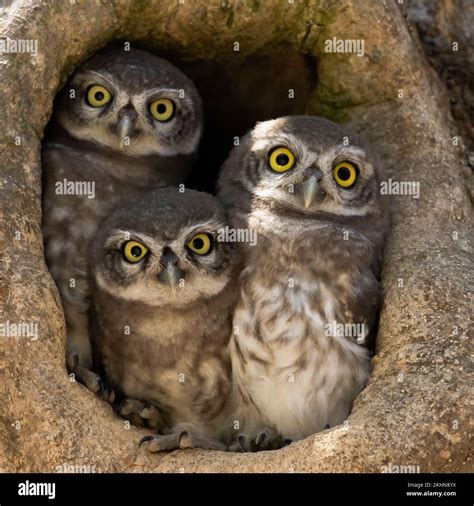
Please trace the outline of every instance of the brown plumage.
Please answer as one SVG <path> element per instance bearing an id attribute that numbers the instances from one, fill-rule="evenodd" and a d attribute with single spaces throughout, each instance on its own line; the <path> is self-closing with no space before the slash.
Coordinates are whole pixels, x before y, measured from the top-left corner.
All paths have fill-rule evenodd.
<path id="1" fill-rule="evenodd" d="M 244 261 L 239 281 L 240 292 L 233 318 L 234 331 L 230 345 L 233 374 L 234 417 L 242 433 L 239 439 L 240 447 L 247 450 L 280 443 L 282 439 L 298 439 L 342 422 L 349 414 L 354 399 L 366 383 L 370 368 L 370 354 L 380 300 L 379 268 L 388 220 L 387 206 L 380 195 L 381 168 L 370 147 L 353 132 L 322 118 L 306 117 L 287 117 L 259 124 L 241 140 L 240 146 L 234 148 L 223 167 L 218 184 L 219 195 L 226 205 L 234 227 L 248 229 L 257 234 L 256 245 L 243 244 Z M 277 435 L 273 441 L 262 427 L 267 427 Z"/>
<path id="2" fill-rule="evenodd" d="M 69 366 L 90 389 L 99 390 L 100 379 L 89 371 L 91 365 L 90 346 L 87 334 L 87 312 L 89 291 L 86 276 L 87 266 L 86 257 L 90 242 L 102 221 L 118 206 L 154 188 L 183 182 L 192 165 L 202 129 L 202 115 L 200 99 L 192 82 L 170 63 L 144 51 L 133 49 L 126 51 L 119 47 L 109 47 L 99 52 L 75 72 L 56 99 L 53 116 L 44 142 L 42 155 L 43 177 L 43 231 L 47 263 L 60 292 L 67 325 L 67 353 Z M 162 108 L 166 113 L 159 115 Z"/>
<path id="3" fill-rule="evenodd" d="M 219 231 L 226 226 L 225 213 L 215 197 L 191 190 L 181 193 L 176 189 L 167 188 L 150 193 L 117 211 L 105 222 L 93 244 L 90 260 L 93 317 L 91 331 L 97 360 L 104 368 L 106 380 L 112 388 L 126 396 L 154 406 L 162 414 L 163 422 L 159 429 L 168 435 L 153 437 L 147 447 L 153 451 L 193 445 L 211 448 L 224 448 L 215 440 L 222 437 L 230 384 L 230 366 L 227 353 L 227 347 L 231 332 L 231 315 L 236 293 L 235 284 L 237 261 L 236 251 L 230 244 L 218 241 Z M 127 250 L 131 246 L 135 247 L 136 258 L 127 258 Z"/>

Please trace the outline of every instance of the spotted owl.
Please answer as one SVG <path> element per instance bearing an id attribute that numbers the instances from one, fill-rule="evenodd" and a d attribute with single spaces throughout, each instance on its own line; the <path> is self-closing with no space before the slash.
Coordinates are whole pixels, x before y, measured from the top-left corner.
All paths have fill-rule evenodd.
<path id="1" fill-rule="evenodd" d="M 193 163 L 202 131 L 202 108 L 200 98 L 194 84 L 171 63 L 145 51 L 137 49 L 124 50 L 116 46 L 103 49 L 77 69 L 56 99 L 52 118 L 44 141 L 42 155 L 43 179 L 43 219 L 42 226 L 47 264 L 59 290 L 65 315 L 67 334 L 67 363 L 78 379 L 96 392 L 101 386 L 100 378 L 90 371 L 91 359 L 87 315 L 89 293 L 86 258 L 90 242 L 102 221 L 118 206 L 154 188 L 183 183 Z"/>
<path id="2" fill-rule="evenodd" d="M 166 188 L 153 191 L 118 209 L 106 220 L 92 243 L 89 262 L 91 293 L 91 334 L 95 361 L 102 369 L 107 386 L 131 400 L 138 401 L 143 418 L 149 418 L 152 406 L 160 422 L 154 425 L 162 434 L 145 438 L 147 448 L 152 451 L 198 446 L 203 448 L 226 449 L 223 443 L 230 386 L 230 367 L 227 348 L 231 333 L 232 313 L 236 295 L 235 284 L 238 266 L 237 248 L 220 235 L 228 224 L 225 213 L 217 198 L 191 189 L 181 193 L 175 188 Z"/>
<path id="3" fill-rule="evenodd" d="M 369 378 L 370 358 L 379 307 L 381 302 L 380 269 L 384 241 L 389 222 L 387 202 L 380 196 L 379 185 L 382 177 L 382 168 L 371 147 L 353 132 L 328 120 L 317 117 L 289 116 L 257 124 L 232 151 L 222 168 L 218 183 L 218 195 L 226 205 L 233 228 L 253 231 L 257 237 L 253 244 L 243 243 L 243 265 L 239 280 L 239 294 L 233 318 L 233 332 L 229 349 L 232 365 L 235 417 L 240 426 L 239 447 L 245 451 L 258 449 L 262 443 L 270 445 L 269 434 L 277 441 L 290 442 L 341 423 L 348 417 L 354 400 Z"/>

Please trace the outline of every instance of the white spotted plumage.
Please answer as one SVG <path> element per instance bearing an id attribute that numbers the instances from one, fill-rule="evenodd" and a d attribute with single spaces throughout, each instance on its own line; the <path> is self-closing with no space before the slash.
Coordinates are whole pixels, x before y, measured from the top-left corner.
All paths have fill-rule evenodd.
<path id="1" fill-rule="evenodd" d="M 92 361 L 88 332 L 89 287 L 86 276 L 88 248 L 98 228 L 114 209 L 154 188 L 183 183 L 193 165 L 202 129 L 202 111 L 200 98 L 194 84 L 175 67 L 165 60 L 142 50 L 132 49 L 126 52 L 121 46 L 111 46 L 100 51 L 76 70 L 56 99 L 54 113 L 46 134 L 42 152 L 43 186 L 43 230 L 46 260 L 60 292 L 66 321 L 68 366 L 75 371 L 78 379 L 95 391 L 100 387 L 100 379 L 89 371 Z M 173 100 L 175 111 L 174 116 L 165 122 L 158 121 L 151 113 L 150 103 L 162 96 Z M 103 106 L 95 106 L 89 101 L 88 91 L 95 86 L 103 86 L 110 95 L 109 101 Z M 71 182 L 75 185 L 93 188 L 93 194 L 65 194 L 57 189 L 58 182 Z"/>
<path id="2" fill-rule="evenodd" d="M 378 190 L 382 171 L 369 145 L 352 132 L 322 118 L 308 117 L 285 117 L 259 124 L 242 139 L 239 146 L 233 149 L 222 169 L 218 184 L 218 194 L 229 209 L 234 228 L 251 228 L 258 238 L 255 245 L 243 244 L 244 265 L 239 281 L 239 296 L 234 314 L 232 339 L 229 347 L 233 372 L 233 421 L 240 431 L 239 444 L 244 450 L 258 448 L 268 430 L 276 432 L 276 439 L 300 439 L 323 429 L 343 422 L 349 414 L 354 400 L 366 383 L 370 372 L 370 358 L 380 300 L 379 271 L 384 239 L 388 224 L 388 209 Z M 290 151 L 295 161 L 288 170 L 278 171 L 271 166 L 271 153 L 282 148 Z M 335 167 L 348 161 L 357 177 L 351 188 L 342 187 L 335 178 Z M 336 326 L 366 328 L 359 336 L 334 333 Z M 241 443 L 242 434 L 247 437 L 247 443 Z"/>

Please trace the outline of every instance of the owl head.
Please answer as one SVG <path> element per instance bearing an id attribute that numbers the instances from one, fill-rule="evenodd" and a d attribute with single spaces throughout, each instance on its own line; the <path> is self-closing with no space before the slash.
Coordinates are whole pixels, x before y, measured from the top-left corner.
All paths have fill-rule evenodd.
<path id="1" fill-rule="evenodd" d="M 224 164 L 218 184 L 219 193 L 225 203 L 243 215 L 248 215 L 257 208 L 276 212 L 283 216 L 294 216 L 300 218 L 299 223 L 304 224 L 307 219 L 317 219 L 345 225 L 352 222 L 356 228 L 377 219 L 386 221 L 386 206 L 381 197 L 379 189 L 381 169 L 368 145 L 355 133 L 324 118 L 305 116 L 290 116 L 259 123 L 242 139 L 240 145 L 235 147 Z"/>
<path id="2" fill-rule="evenodd" d="M 124 50 L 118 47 L 109 47 L 97 53 L 77 70 L 58 96 L 58 103 L 55 109 L 59 124 L 74 138 L 92 142 L 108 149 L 132 156 L 143 155 L 153 155 L 170 156 L 193 153 L 196 149 L 202 132 L 202 109 L 200 97 L 192 81 L 169 62 L 145 51 L 137 49 Z"/>
<path id="3" fill-rule="evenodd" d="M 91 275 L 96 286 L 109 294 L 126 300 L 144 303 L 153 306 L 182 306 L 194 301 L 213 297 L 221 293 L 231 280 L 236 263 L 236 252 L 231 243 L 220 241 L 220 233 L 226 226 L 225 213 L 218 200 L 209 194 L 192 190 L 181 193 L 175 188 L 164 188 L 144 195 L 134 202 L 115 211 L 103 224 L 92 244 L 90 261 Z"/>

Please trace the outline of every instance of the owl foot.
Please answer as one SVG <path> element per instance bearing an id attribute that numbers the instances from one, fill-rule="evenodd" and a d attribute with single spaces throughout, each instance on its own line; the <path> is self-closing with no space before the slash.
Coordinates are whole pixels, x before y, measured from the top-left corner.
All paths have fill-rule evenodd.
<path id="1" fill-rule="evenodd" d="M 139 400 L 130 398 L 126 398 L 118 407 L 118 413 L 129 420 L 135 425 L 141 427 L 145 426 L 157 430 L 164 429 L 167 425 L 167 424 L 161 413 L 154 405 L 148 404 Z"/>
<path id="2" fill-rule="evenodd" d="M 86 386 L 91 391 L 98 394 L 102 398 L 104 398 L 105 391 L 103 383 L 99 375 L 98 375 L 82 365 L 80 363 L 79 355 L 76 353 L 72 353 L 67 356 L 67 363 L 69 371 L 73 373 L 78 381 Z"/>
<path id="3" fill-rule="evenodd" d="M 234 452 L 251 452 L 266 451 L 278 449 L 286 445 L 285 442 L 291 440 L 283 440 L 279 434 L 273 430 L 268 428 L 263 428 L 258 431 L 256 436 L 252 437 L 247 434 L 242 433 L 238 435 L 237 440 L 229 446 L 229 451 Z"/>
<path id="4" fill-rule="evenodd" d="M 200 434 L 189 426 L 184 424 L 173 427 L 171 434 L 160 434 L 153 436 L 146 436 L 139 442 L 139 447 L 146 442 L 146 449 L 150 452 L 171 451 L 179 449 L 183 449 L 198 448 L 208 450 L 226 451 L 226 446 L 219 441 L 207 437 Z"/>

